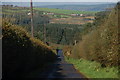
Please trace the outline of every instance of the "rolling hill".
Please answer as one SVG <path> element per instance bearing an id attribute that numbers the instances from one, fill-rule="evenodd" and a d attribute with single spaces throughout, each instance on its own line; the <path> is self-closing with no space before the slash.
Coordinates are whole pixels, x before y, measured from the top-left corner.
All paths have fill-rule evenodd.
<path id="1" fill-rule="evenodd" d="M 76 4 L 78 5 L 53 5 L 43 6 L 39 6 L 37 7 L 44 8 L 48 8 L 59 9 L 72 10 L 85 11 L 103 11 L 107 9 L 105 8 L 112 8 L 116 5 L 113 3 L 114 4 L 110 3 L 112 4 L 95 4 L 97 5 L 94 4 L 90 5 L 92 4 L 86 5 L 83 4 L 81 5 Z"/>

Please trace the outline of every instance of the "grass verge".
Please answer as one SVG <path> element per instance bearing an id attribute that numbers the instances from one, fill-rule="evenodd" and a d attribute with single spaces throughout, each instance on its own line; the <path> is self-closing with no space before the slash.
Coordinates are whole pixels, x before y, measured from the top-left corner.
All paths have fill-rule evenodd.
<path id="1" fill-rule="evenodd" d="M 67 58 L 66 56 L 66 61 L 70 63 L 74 64 L 75 68 L 79 70 L 79 71 L 85 75 L 87 76 L 85 77 L 92 78 L 118 78 L 118 69 L 114 67 L 110 67 L 102 68 L 100 64 L 100 63 L 94 61 L 90 61 L 83 59 L 79 59 Z"/>

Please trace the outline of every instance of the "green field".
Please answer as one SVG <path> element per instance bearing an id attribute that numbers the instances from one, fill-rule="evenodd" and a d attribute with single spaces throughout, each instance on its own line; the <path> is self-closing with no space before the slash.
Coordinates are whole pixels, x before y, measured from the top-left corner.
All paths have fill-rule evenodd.
<path id="1" fill-rule="evenodd" d="M 28 12 L 28 10 L 15 10 L 7 9 L 2 12 L 11 13 L 19 13 Z"/>
<path id="2" fill-rule="evenodd" d="M 100 64 L 94 61 L 89 61 L 82 59 L 76 59 L 70 58 L 66 58 L 66 61 L 70 63 L 74 64 L 75 68 L 79 70 L 79 71 L 85 75 L 87 76 L 85 77 L 92 78 L 118 78 L 118 74 L 117 76 L 118 71 L 117 68 L 111 67 L 102 68 Z"/>
<path id="3" fill-rule="evenodd" d="M 4 8 L 3 6 L 2 14 L 11 15 L 13 15 L 13 13 L 17 13 L 15 14 L 20 13 L 21 14 L 30 12 L 30 10 L 28 9 L 24 9 L 16 7 Z"/>
<path id="4" fill-rule="evenodd" d="M 73 10 L 69 10 L 57 9 L 44 8 L 35 8 L 33 9 L 43 11 L 47 12 L 51 12 L 61 14 L 69 14 L 67 15 L 72 14 L 90 14 L 94 15 L 94 14 L 98 12 L 96 11 L 81 11 Z"/>
<path id="5" fill-rule="evenodd" d="M 98 12 L 96 11 L 84 11 L 70 10 L 58 9 L 44 8 L 34 8 L 34 12 L 36 12 L 37 9 L 37 11 L 50 12 L 60 14 L 64 14 L 68 15 L 73 14 L 85 14 L 94 15 L 94 14 Z M 29 12 L 31 10 L 27 9 L 17 8 L 13 7 L 15 8 L 11 8 L 7 9 L 5 8 L 4 7 L 3 12 L 10 13 L 16 13 Z"/>

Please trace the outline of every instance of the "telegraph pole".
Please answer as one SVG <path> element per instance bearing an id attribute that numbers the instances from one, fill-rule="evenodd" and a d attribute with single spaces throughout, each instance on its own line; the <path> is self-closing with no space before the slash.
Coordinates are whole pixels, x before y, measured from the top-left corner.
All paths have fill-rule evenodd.
<path id="1" fill-rule="evenodd" d="M 31 0 L 30 5 L 31 3 L 31 36 L 34 37 L 34 33 L 33 22 L 33 5 L 32 0 Z"/>
<path id="2" fill-rule="evenodd" d="M 44 22 L 44 41 L 46 45 L 46 24 Z"/>

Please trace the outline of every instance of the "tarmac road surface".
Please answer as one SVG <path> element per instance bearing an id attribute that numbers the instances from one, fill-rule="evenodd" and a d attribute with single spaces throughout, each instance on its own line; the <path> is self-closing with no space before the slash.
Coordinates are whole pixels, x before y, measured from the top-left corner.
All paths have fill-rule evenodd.
<path id="1" fill-rule="evenodd" d="M 58 51 L 58 57 L 57 61 L 53 64 L 47 67 L 45 71 L 39 74 L 35 75 L 29 76 L 29 78 L 33 78 L 34 80 L 34 78 L 42 80 L 41 79 L 43 78 L 45 80 L 88 80 L 88 78 L 87 78 L 77 70 L 75 69 L 73 64 L 70 64 L 65 61 L 64 58 L 62 51 Z"/>

